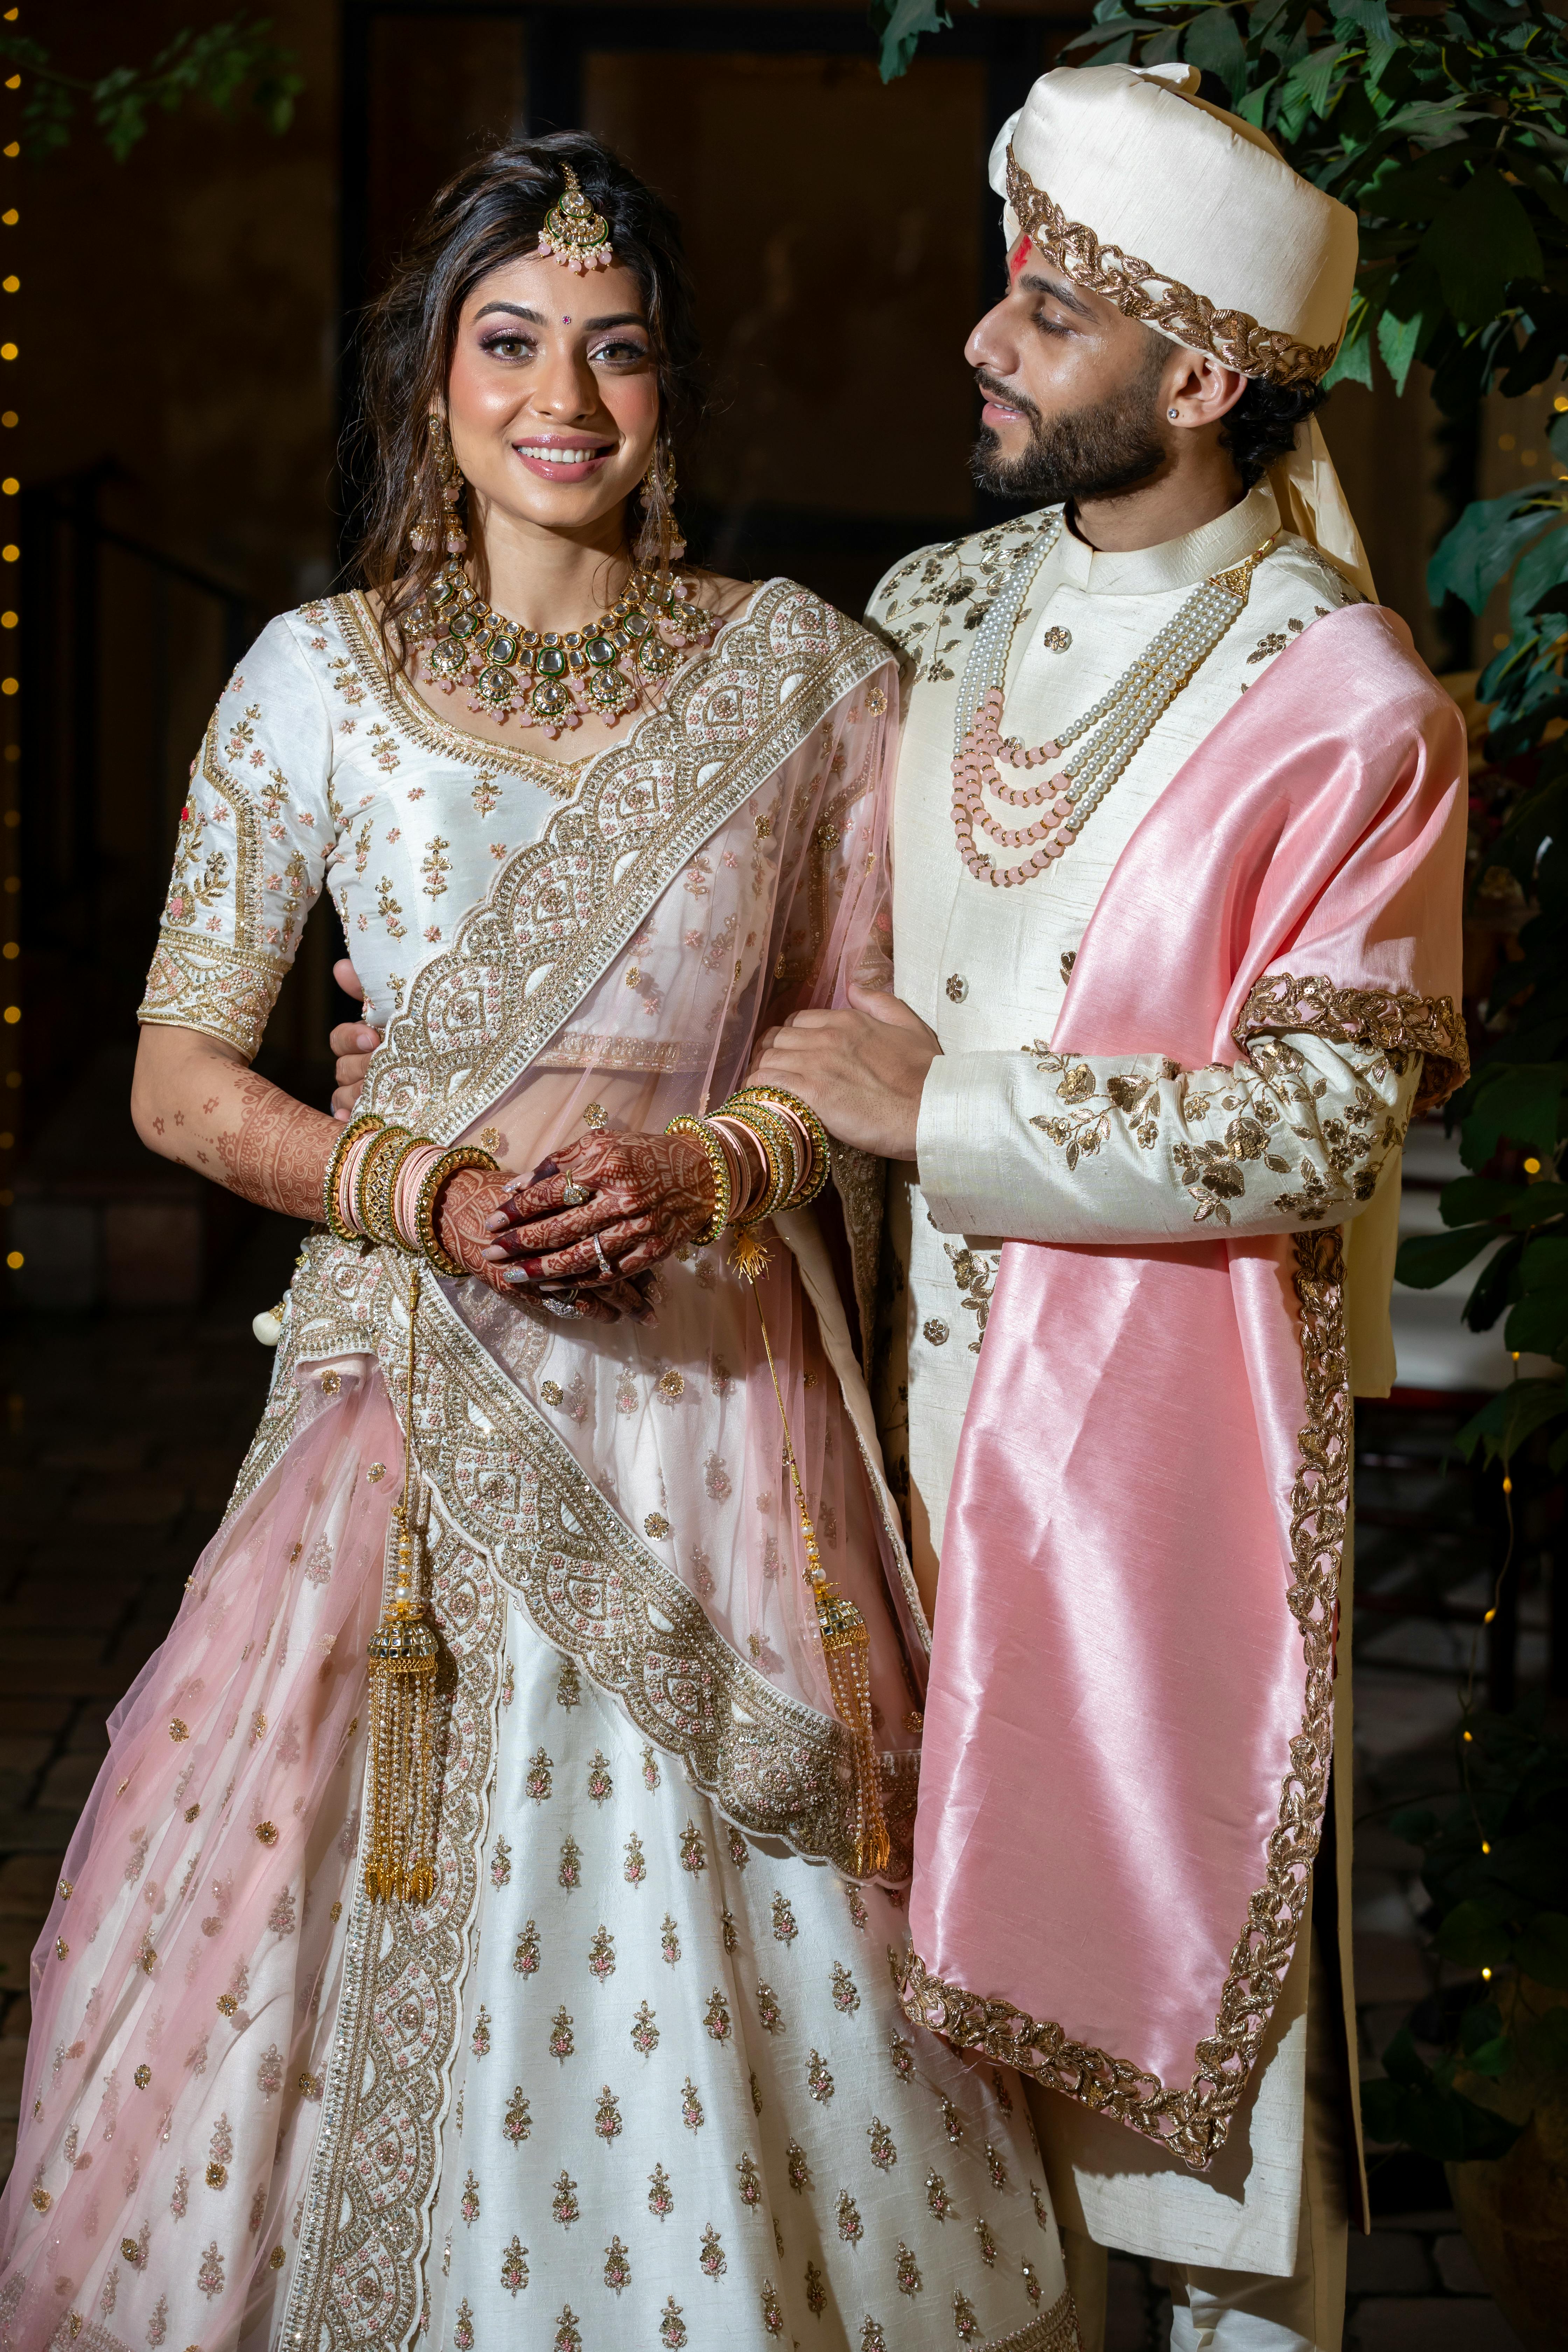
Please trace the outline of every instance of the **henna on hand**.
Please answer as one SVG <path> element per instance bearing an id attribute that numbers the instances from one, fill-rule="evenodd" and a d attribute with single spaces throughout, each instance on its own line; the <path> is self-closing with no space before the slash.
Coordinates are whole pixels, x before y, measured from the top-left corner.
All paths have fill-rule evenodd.
<path id="1" fill-rule="evenodd" d="M 562 1281 L 597 1286 L 604 1296 L 605 1276 L 593 1239 L 595 1234 L 617 1277 L 639 1276 L 704 1232 L 711 1223 L 715 1199 L 713 1173 L 700 1144 L 689 1135 L 597 1132 L 563 1146 L 555 1156 L 552 1172 L 512 1192 L 490 1217 L 489 1262 L 515 1266 L 512 1284 Z M 563 1205 L 569 1182 L 592 1189 L 593 1199 L 572 1209 Z"/>
<path id="2" fill-rule="evenodd" d="M 237 1124 L 216 1132 L 214 1141 L 228 1188 L 259 1205 L 313 1223 L 321 1220 L 323 1176 L 342 1130 L 331 1118 L 302 1104 L 251 1070 L 237 1070 L 231 1084 L 238 1100 Z"/>
<path id="3" fill-rule="evenodd" d="M 435 1224 L 441 1245 L 453 1259 L 503 1297 L 513 1297 L 517 1286 L 515 1275 L 509 1278 L 506 1256 L 496 1252 L 492 1231 L 498 1213 L 510 1200 L 506 1179 L 479 1170 L 460 1170 L 444 1185 L 436 1203 Z M 646 1290 L 631 1280 L 619 1278 L 576 1301 L 576 1312 L 583 1319 L 614 1322 L 623 1315 L 645 1323 L 655 1319 Z M 557 1283 L 549 1277 L 539 1287 L 549 1292 Z M 566 1286 L 574 1286 L 571 1275 L 560 1278 Z"/>

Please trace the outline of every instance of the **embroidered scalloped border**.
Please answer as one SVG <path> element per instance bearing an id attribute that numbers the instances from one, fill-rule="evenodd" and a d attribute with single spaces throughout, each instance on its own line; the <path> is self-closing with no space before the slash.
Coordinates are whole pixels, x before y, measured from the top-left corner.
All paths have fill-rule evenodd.
<path id="1" fill-rule="evenodd" d="M 1388 1053 L 1423 1055 L 1424 1065 L 1414 1108 L 1415 1116 L 1439 1105 L 1468 1078 L 1469 1056 L 1462 1014 L 1450 997 L 1427 998 L 1407 990 L 1340 987 L 1324 975 L 1296 976 L 1282 972 L 1267 974 L 1251 989 L 1231 1034 L 1243 1051 L 1249 1037 L 1261 1032 L 1312 1034 L 1340 1044 L 1356 1044 Z"/>
<path id="2" fill-rule="evenodd" d="M 1165 276 L 1148 262 L 1100 241 L 1089 226 L 1068 220 L 1062 209 L 1034 183 L 1009 148 L 1006 198 L 1024 230 L 1075 284 L 1110 299 L 1123 314 L 1163 332 L 1185 347 L 1204 350 L 1247 376 L 1263 378 L 1281 387 L 1317 383 L 1328 371 L 1339 342 L 1310 348 L 1283 331 L 1268 330 L 1245 311 L 1223 310 L 1184 283 Z"/>
<path id="3" fill-rule="evenodd" d="M 647 908 L 721 822 L 795 751 L 832 709 L 889 662 L 882 644 L 793 582 L 767 583 L 742 616 L 726 624 L 707 660 L 679 675 L 664 709 L 646 714 L 630 736 L 595 761 L 580 800 L 554 813 L 538 841 L 519 851 L 500 872 L 487 898 L 462 918 L 452 945 L 422 966 L 368 1076 L 362 1105 L 406 1122 L 417 1116 L 434 1139 L 450 1142 L 506 1089 L 553 1036 L 645 919 Z M 756 681 L 756 708 L 735 740 L 701 734 L 701 702 L 740 671 Z M 589 901 L 586 919 L 570 927 L 554 907 L 535 919 L 528 901 L 552 889 L 552 867 L 571 875 L 573 895 Z M 637 772 L 658 763 L 668 772 L 669 815 L 649 820 L 639 808 Z M 793 671 L 774 635 L 794 625 L 809 633 Z M 465 1003 L 478 1008 L 477 1017 L 455 1023 Z"/>
<path id="4" fill-rule="evenodd" d="M 1352 1435 L 1342 1291 L 1343 1258 L 1341 1231 L 1296 1234 L 1294 1286 L 1300 1306 L 1305 1412 L 1290 1501 L 1291 1582 L 1286 1600 L 1302 1634 L 1305 1676 L 1303 1708 L 1268 1844 L 1265 1884 L 1249 1900 L 1247 1922 L 1233 1948 L 1212 2035 L 1198 2042 L 1191 2083 L 1169 2087 L 1152 2072 L 1100 2048 L 1072 2041 L 1061 2025 L 937 1978 L 912 1950 L 904 1963 L 899 1994 L 910 2020 L 1019 2072 L 1157 2142 L 1195 2171 L 1205 2170 L 1223 2145 L 1239 2105 L 1304 1921 L 1321 1829 L 1332 1748 L 1334 1612 L 1348 1518 Z"/>

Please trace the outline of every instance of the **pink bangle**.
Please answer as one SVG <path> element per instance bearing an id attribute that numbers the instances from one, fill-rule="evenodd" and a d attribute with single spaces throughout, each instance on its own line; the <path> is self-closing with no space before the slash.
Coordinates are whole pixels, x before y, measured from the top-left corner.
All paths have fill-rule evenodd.
<path id="1" fill-rule="evenodd" d="M 344 1154 L 339 1167 L 334 1200 L 338 1215 L 342 1224 L 350 1232 L 362 1234 L 363 1230 L 355 1207 L 358 1174 L 364 1157 L 380 1129 L 372 1129 L 354 1140 Z"/>
<path id="2" fill-rule="evenodd" d="M 771 1174 L 756 1138 L 741 1119 L 712 1114 L 708 1122 L 719 1137 L 729 1156 L 737 1163 L 734 1172 L 737 1176 L 731 1214 L 731 1223 L 746 1210 L 771 1181 Z"/>
<path id="3" fill-rule="evenodd" d="M 403 1248 L 416 1254 L 422 1248 L 417 1233 L 416 1211 L 420 1190 L 427 1174 L 443 1154 L 444 1146 L 426 1142 L 405 1155 L 399 1166 L 391 1205 L 392 1222 Z"/>

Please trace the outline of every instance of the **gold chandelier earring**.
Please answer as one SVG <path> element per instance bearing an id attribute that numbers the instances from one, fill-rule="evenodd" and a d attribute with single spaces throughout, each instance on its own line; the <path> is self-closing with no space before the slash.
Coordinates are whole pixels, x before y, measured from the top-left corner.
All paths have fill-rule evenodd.
<path id="1" fill-rule="evenodd" d="M 641 568 L 667 571 L 670 563 L 684 557 L 687 543 L 679 534 L 673 509 L 678 479 L 673 453 L 659 436 L 640 485 L 642 508 L 634 559 Z"/>
<path id="2" fill-rule="evenodd" d="M 453 558 L 464 554 L 468 541 L 458 510 L 467 484 L 457 461 L 445 413 L 433 402 L 427 418 L 426 466 L 435 469 L 434 498 L 426 478 L 426 466 L 421 468 L 421 514 L 409 533 L 411 545 L 420 553 L 431 552 L 439 545 Z"/>

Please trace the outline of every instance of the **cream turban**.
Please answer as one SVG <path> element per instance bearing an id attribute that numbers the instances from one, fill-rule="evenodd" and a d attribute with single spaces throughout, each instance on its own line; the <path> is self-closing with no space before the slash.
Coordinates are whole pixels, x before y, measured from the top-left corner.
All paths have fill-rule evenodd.
<path id="1" fill-rule="evenodd" d="M 1119 65 L 1057 69 L 1036 81 L 1025 107 L 1005 124 L 991 152 L 990 184 L 1004 199 L 1008 245 L 1024 233 L 1066 277 L 1183 345 L 1203 351 L 1242 373 L 1285 387 L 1317 383 L 1329 369 L 1344 328 L 1357 263 L 1356 215 L 1292 171 L 1261 131 L 1197 97 L 1197 69 L 1175 64 L 1142 69 Z M 1369 596 L 1373 593 L 1365 555 L 1316 420 L 1310 422 L 1291 456 L 1268 471 L 1284 522 L 1338 562 Z"/>

